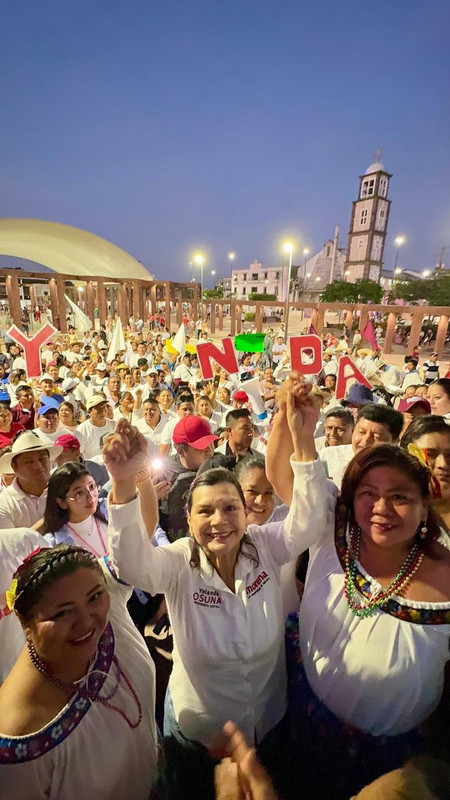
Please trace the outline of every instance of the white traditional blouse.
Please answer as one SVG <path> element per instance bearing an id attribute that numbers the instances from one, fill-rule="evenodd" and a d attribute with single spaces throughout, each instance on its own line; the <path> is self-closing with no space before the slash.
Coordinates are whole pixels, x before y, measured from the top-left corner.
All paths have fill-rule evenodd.
<path id="1" fill-rule="evenodd" d="M 317 523 L 317 510 L 312 503 L 305 512 L 304 521 L 309 532 L 304 542 L 304 549 L 310 548 L 310 559 L 299 618 L 300 647 L 308 680 L 314 693 L 334 714 L 365 732 L 377 736 L 398 734 L 409 731 L 424 721 L 438 705 L 442 692 L 445 664 L 449 657 L 450 603 L 433 603 L 417 602 L 394 596 L 386 605 L 363 618 L 357 617 L 350 609 L 344 594 L 344 563 L 347 540 L 345 509 L 340 506 L 336 511 L 336 501 L 319 463 L 316 478 L 324 503 L 328 506 L 328 519 L 324 528 Z M 359 590 L 367 596 L 380 585 L 357 564 L 357 582 Z"/>
<path id="2" fill-rule="evenodd" d="M 111 599 L 110 622 L 100 640 L 96 658 L 87 684 L 80 687 L 67 704 L 52 721 L 36 733 L 13 737 L 0 734 L 0 796 L 13 800 L 117 800 L 121 798 L 150 800 L 157 775 L 157 743 L 154 713 L 154 666 L 144 641 L 133 624 L 125 606 L 132 588 L 120 584 L 112 575 L 112 569 L 107 559 L 101 559 Z M 133 694 L 124 678 L 117 680 L 116 658 L 142 707 L 142 719 L 138 725 L 139 709 Z M 132 729 L 120 713 L 102 704 L 100 698 L 119 708 L 136 727 Z"/>

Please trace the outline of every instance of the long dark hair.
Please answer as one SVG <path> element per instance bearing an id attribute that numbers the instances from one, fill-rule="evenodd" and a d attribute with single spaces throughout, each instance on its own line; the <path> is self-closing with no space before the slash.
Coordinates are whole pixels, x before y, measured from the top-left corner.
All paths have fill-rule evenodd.
<path id="1" fill-rule="evenodd" d="M 68 492 L 72 484 L 77 480 L 85 476 L 93 477 L 85 465 L 76 462 L 67 462 L 54 471 L 50 477 L 43 525 L 43 533 L 54 533 L 64 526 L 69 520 L 70 513 L 68 509 L 64 509 L 57 503 L 57 499 L 61 500 L 65 500 Z M 97 509 L 95 516 L 104 521 L 106 521 L 102 513 Z"/>
<path id="2" fill-rule="evenodd" d="M 232 472 L 222 467 L 208 470 L 197 476 L 192 483 L 189 490 L 186 507 L 188 516 L 192 509 L 194 491 L 204 486 L 209 487 L 214 486 L 220 483 L 226 483 L 232 485 L 236 490 L 243 507 L 245 510 L 245 498 L 240 483 Z M 245 533 L 240 542 L 239 553 L 242 553 L 257 565 L 259 565 L 259 559 L 257 549 Z M 200 546 L 194 538 L 192 552 L 190 562 L 190 566 L 199 568 L 200 564 Z M 244 552 L 244 545 L 250 548 Z"/>
<path id="3" fill-rule="evenodd" d="M 348 522 L 355 522 L 354 505 L 354 497 L 359 485 L 370 470 L 379 467 L 390 467 L 397 470 L 407 477 L 418 489 L 423 500 L 430 501 L 429 472 L 417 459 L 397 446 L 390 444 L 381 444 L 365 448 L 354 456 L 345 471 L 342 483 L 341 494 L 342 504 L 347 508 Z M 427 536 L 421 543 L 426 555 L 436 558 L 433 544 L 440 535 L 440 528 L 433 510 L 429 506 L 427 521 Z"/>
<path id="4" fill-rule="evenodd" d="M 14 609 L 26 622 L 32 617 L 34 609 L 41 599 L 46 588 L 59 579 L 74 572 L 81 567 L 86 567 L 95 570 L 104 579 L 102 570 L 95 556 L 85 549 L 80 547 L 61 544 L 51 548 L 44 548 L 28 559 L 16 572 L 14 576 L 17 580 L 17 585 L 14 604 Z"/>
<path id="5" fill-rule="evenodd" d="M 442 416 L 430 414 L 426 414 L 415 418 L 409 425 L 405 434 L 402 438 L 400 446 L 405 450 L 410 444 L 415 442 L 424 435 L 435 433 L 441 433 L 450 437 L 450 427 Z"/>

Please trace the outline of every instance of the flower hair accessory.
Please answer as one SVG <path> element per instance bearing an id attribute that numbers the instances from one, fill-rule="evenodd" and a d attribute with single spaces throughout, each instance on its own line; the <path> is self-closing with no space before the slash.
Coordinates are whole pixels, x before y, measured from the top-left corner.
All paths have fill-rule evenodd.
<path id="1" fill-rule="evenodd" d="M 14 608 L 14 605 L 18 583 L 16 578 L 13 578 L 10 589 L 6 591 L 6 603 L 11 612 Z"/>
<path id="2" fill-rule="evenodd" d="M 38 547 L 29 554 L 29 555 L 24 558 L 22 562 L 17 568 L 14 573 L 10 589 L 6 591 L 6 603 L 8 607 L 11 611 L 13 610 L 16 597 L 18 583 L 16 575 L 27 565 L 29 561 L 43 549 L 47 549 L 45 548 Z"/>

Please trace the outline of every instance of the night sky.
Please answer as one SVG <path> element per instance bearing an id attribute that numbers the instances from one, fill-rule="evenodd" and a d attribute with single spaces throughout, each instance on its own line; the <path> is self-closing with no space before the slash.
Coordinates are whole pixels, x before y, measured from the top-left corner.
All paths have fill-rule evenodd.
<path id="1" fill-rule="evenodd" d="M 257 257 L 267 264 L 280 262 L 282 240 L 291 236 L 299 253 L 306 247 L 318 250 L 340 224 L 340 246 L 346 246 L 352 200 L 356 199 L 358 180 L 380 147 L 384 165 L 393 175 L 390 191 L 392 203 L 385 267 L 393 266 L 395 235 L 408 236 L 399 261 L 403 267 L 421 269 L 435 264 L 438 246 L 450 244 L 450 61 L 449 56 L 450 2 L 444 0 L 131 0 L 20 0 L 3 5 L 0 56 L 1 83 L 0 216 L 42 218 L 85 228 L 124 247 L 159 277 L 189 281 L 189 259 L 197 249 L 206 254 L 206 269 L 227 273 L 229 250 L 236 251 L 236 265 L 244 267 Z"/>

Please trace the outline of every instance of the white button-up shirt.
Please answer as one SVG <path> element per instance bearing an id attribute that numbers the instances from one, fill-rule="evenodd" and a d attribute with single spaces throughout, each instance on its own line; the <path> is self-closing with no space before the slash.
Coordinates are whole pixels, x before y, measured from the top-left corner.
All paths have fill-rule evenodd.
<path id="1" fill-rule="evenodd" d="M 47 496 L 47 489 L 39 496 L 29 494 L 23 491 L 20 487 L 16 477 L 12 484 L 0 493 L 0 529 L 23 527 L 31 528 L 44 514 Z"/>
<path id="2" fill-rule="evenodd" d="M 293 463 L 295 477 L 293 499 L 289 515 L 286 520 L 261 526 L 249 525 L 247 534 L 254 547 L 244 544 L 235 566 L 235 591 L 231 592 L 200 549 L 200 568 L 190 566 L 193 540 L 185 538 L 167 546 L 154 548 L 149 540 L 140 515 L 138 500 L 119 506 L 109 505 L 109 550 L 122 579 L 153 594 L 164 592 L 174 633 L 173 671 L 169 682 L 176 720 L 184 736 L 209 746 L 229 718 L 235 722 L 250 742 L 259 741 L 281 720 L 286 708 L 286 675 L 284 645 L 284 619 L 280 574 L 282 565 L 293 559 L 300 552 L 303 529 L 303 506 L 307 497 L 317 510 L 317 525 L 323 526 L 325 519 L 323 498 L 315 490 L 317 470 L 324 472 L 321 464 L 317 461 L 304 464 Z"/>

